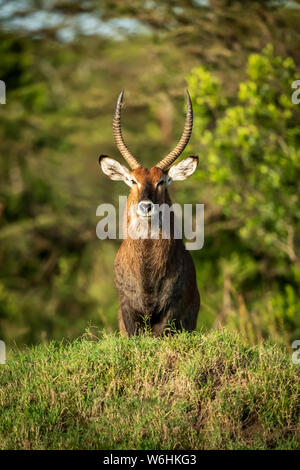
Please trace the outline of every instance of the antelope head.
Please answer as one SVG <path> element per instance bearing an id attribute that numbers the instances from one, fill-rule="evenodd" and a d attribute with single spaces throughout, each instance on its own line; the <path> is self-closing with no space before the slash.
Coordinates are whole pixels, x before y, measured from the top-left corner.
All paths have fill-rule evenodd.
<path id="1" fill-rule="evenodd" d="M 198 157 L 192 156 L 187 158 L 172 166 L 171 166 L 184 150 L 189 141 L 191 135 L 193 122 L 193 115 L 192 104 L 187 90 L 187 111 L 184 129 L 181 137 L 176 147 L 158 163 L 153 167 L 148 169 L 138 162 L 128 149 L 123 138 L 121 128 L 121 110 L 124 92 L 122 91 L 118 99 L 114 115 L 113 124 L 114 139 L 119 150 L 125 160 L 131 169 L 129 169 L 115 160 L 102 154 L 99 158 L 99 162 L 104 173 L 112 180 L 122 180 L 131 188 L 128 200 L 128 207 L 134 204 L 136 208 L 136 216 L 142 218 L 148 218 L 153 215 L 158 205 L 165 203 L 171 204 L 167 188 L 173 181 L 182 180 L 193 174 L 198 164 Z"/>

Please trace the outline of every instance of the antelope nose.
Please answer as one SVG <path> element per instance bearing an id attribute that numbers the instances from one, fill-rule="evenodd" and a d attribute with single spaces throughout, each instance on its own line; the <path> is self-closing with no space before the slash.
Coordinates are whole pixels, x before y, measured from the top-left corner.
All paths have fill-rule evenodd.
<path id="1" fill-rule="evenodd" d="M 150 201 L 141 201 L 138 205 L 138 209 L 140 214 L 143 215 L 149 215 L 150 212 L 151 214 L 153 203 Z"/>

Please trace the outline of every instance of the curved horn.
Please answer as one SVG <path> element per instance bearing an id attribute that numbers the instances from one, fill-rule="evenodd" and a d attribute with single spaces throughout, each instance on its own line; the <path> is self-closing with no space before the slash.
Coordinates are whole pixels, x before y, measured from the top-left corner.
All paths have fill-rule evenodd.
<path id="1" fill-rule="evenodd" d="M 190 97 L 188 90 L 186 90 L 187 102 L 187 111 L 185 124 L 183 133 L 177 145 L 173 151 L 172 151 L 155 166 L 161 169 L 164 170 L 168 169 L 183 151 L 187 145 L 189 141 L 192 132 L 193 122 L 193 112 L 192 105 Z"/>
<path id="2" fill-rule="evenodd" d="M 134 157 L 128 149 L 124 141 L 121 130 L 121 110 L 124 92 L 124 90 L 122 90 L 119 96 L 116 107 L 113 120 L 113 131 L 114 137 L 117 147 L 124 158 L 129 165 L 133 170 L 137 168 L 142 166 Z"/>

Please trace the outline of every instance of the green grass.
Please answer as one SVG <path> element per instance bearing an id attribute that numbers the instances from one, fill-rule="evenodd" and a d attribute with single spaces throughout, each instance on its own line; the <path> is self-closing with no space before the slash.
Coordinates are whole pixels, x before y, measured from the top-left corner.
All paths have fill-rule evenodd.
<path id="1" fill-rule="evenodd" d="M 99 339 L 88 335 L 71 343 L 53 343 L 32 348 L 22 352 L 11 352 L 7 364 L 0 367 L 0 449 L 224 449 L 295 449 L 300 447 L 299 422 L 299 366 L 293 365 L 290 355 L 276 346 L 265 343 L 251 348 L 244 346 L 237 336 L 223 330 L 209 333 L 177 334 L 171 337 L 157 339 L 146 335 L 129 339 L 118 335 L 104 335 Z"/>

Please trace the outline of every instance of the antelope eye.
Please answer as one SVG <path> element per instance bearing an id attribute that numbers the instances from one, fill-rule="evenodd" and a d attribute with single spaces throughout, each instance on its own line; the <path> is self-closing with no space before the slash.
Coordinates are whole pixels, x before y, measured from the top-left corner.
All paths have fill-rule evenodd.
<path id="1" fill-rule="evenodd" d="M 162 186 L 164 182 L 164 180 L 160 180 L 157 184 L 157 188 L 159 186 Z"/>
<path id="2" fill-rule="evenodd" d="M 136 181 L 132 179 L 131 182 L 133 184 L 137 184 L 137 182 Z"/>

